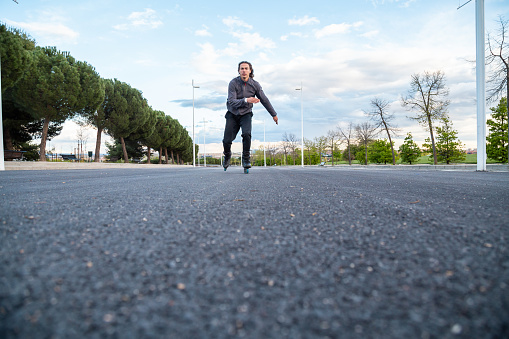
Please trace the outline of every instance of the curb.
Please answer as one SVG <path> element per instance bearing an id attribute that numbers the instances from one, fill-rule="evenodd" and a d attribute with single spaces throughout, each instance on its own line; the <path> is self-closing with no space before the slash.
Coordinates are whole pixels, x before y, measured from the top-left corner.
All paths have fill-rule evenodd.
<path id="1" fill-rule="evenodd" d="M 150 169 L 173 168 L 182 168 L 193 167 L 189 165 L 153 164 L 117 163 L 93 163 L 95 162 L 85 163 L 59 162 L 16 161 L 11 161 L 7 162 L 4 162 L 5 170 L 71 170 L 86 169 L 90 170 L 95 169 L 103 169 L 101 170 L 110 169 L 121 168 L 125 169 L 129 168 L 138 169 Z"/>
<path id="2" fill-rule="evenodd" d="M 449 165 L 366 165 L 336 165 L 332 166 L 328 165 L 324 167 L 331 168 L 335 168 L 368 169 L 393 170 L 412 170 L 435 171 L 477 171 L 477 164 L 451 164 Z M 509 165 L 503 164 L 486 164 L 486 172 L 509 172 Z"/>
<path id="3" fill-rule="evenodd" d="M 95 163 L 51 162 L 8 161 L 4 162 L 5 166 L 5 170 L 76 170 L 85 169 L 89 170 L 96 169 L 127 169 L 129 168 L 136 169 L 189 168 L 193 165 L 150 164 L 120 163 Z M 360 165 L 345 165 L 312 166 L 306 165 L 306 168 L 346 169 L 361 170 L 411 170 L 434 171 L 477 171 L 477 164 L 471 164 L 432 165 Z M 486 164 L 486 172 L 509 172 L 509 165 L 503 164 Z M 278 168 L 289 168 L 296 167 L 300 168 L 300 166 L 278 166 Z"/>

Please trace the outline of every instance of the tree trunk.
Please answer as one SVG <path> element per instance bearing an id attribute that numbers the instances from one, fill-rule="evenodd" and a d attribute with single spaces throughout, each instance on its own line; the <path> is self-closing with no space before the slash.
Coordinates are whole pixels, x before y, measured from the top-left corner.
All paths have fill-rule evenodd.
<path id="1" fill-rule="evenodd" d="M 124 159 L 124 163 L 128 163 L 129 162 L 125 142 L 123 137 L 120 137 L 120 139 L 122 147 Z"/>
<path id="2" fill-rule="evenodd" d="M 508 135 L 508 140 L 507 138 L 508 144 L 508 165 L 509 163 L 509 72 L 506 81 L 506 96 L 507 112 L 508 130 L 507 129 Z M 508 61 L 509 63 L 509 59 L 508 57 Z"/>
<path id="3" fill-rule="evenodd" d="M 171 154 L 172 164 L 175 164 L 174 155 L 173 150 L 171 150 Z"/>
<path id="4" fill-rule="evenodd" d="M 162 146 L 160 146 L 159 151 L 159 164 L 162 164 Z"/>
<path id="5" fill-rule="evenodd" d="M 151 158 L 150 151 L 150 147 L 147 147 L 147 164 L 151 164 Z"/>
<path id="6" fill-rule="evenodd" d="M 366 140 L 364 144 L 365 148 L 365 164 L 367 167 L 368 161 L 368 153 L 367 146 L 367 142 Z"/>
<path id="7" fill-rule="evenodd" d="M 165 149 L 165 164 L 168 164 L 169 163 L 168 158 L 168 150 L 166 146 Z"/>
<path id="8" fill-rule="evenodd" d="M 43 127 L 42 135 L 41 137 L 40 152 L 40 156 L 39 161 L 46 161 L 46 154 L 45 156 L 46 149 L 46 145 L 47 137 L 49 126 L 49 118 L 46 117 L 44 120 Z"/>
<path id="9" fill-rule="evenodd" d="M 392 155 L 392 162 L 394 166 L 395 164 L 395 160 L 394 147 L 392 142 L 390 133 L 387 125 L 383 119 L 384 126 L 388 136 L 391 147 Z"/>
<path id="10" fill-rule="evenodd" d="M 102 128 L 100 127 L 98 127 L 96 143 L 94 159 L 94 162 L 100 162 L 100 150 L 101 140 Z"/>
<path id="11" fill-rule="evenodd" d="M 177 163 L 180 164 L 179 154 L 177 152 Z"/>
<path id="12" fill-rule="evenodd" d="M 395 165 L 395 159 L 394 146 L 391 139 L 390 133 L 388 132 L 389 141 L 391 146 L 392 156 L 392 164 Z"/>
<path id="13" fill-rule="evenodd" d="M 432 146 L 433 153 L 434 165 L 436 165 L 438 164 L 436 150 L 434 138 L 433 133 L 434 132 L 430 131 Z"/>
<path id="14" fill-rule="evenodd" d="M 349 141 L 347 146 L 348 148 L 348 158 L 349 164 L 351 167 L 352 162 L 351 164 L 351 150 L 350 143 Z"/>
<path id="15" fill-rule="evenodd" d="M 432 125 L 431 119 L 428 114 L 428 124 L 430 132 L 433 153 L 434 165 L 437 165 L 437 158 L 435 144 Z"/>

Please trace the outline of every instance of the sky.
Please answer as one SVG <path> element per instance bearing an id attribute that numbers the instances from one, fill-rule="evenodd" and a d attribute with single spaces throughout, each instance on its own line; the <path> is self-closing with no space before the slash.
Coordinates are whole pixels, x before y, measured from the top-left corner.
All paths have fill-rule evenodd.
<path id="1" fill-rule="evenodd" d="M 301 107 L 304 115 L 304 139 L 314 139 L 351 122 L 355 124 L 369 120 L 364 112 L 370 110 L 370 101 L 376 97 L 390 102 L 388 112 L 395 115 L 394 124 L 401 130 L 394 143 L 399 146 L 409 131 L 420 146 L 429 133 L 414 120 L 408 118 L 416 115 L 402 107 L 400 99 L 408 94 L 412 74 L 444 71 L 450 99 L 449 115 L 459 138 L 467 148 L 476 148 L 477 123 L 475 57 L 475 0 L 458 9 L 466 0 L 372 0 L 256 1 L 249 4 L 230 0 L 159 1 L 107 0 L 72 1 L 64 0 L 2 0 L 0 4 L 0 22 L 23 30 L 34 38 L 38 46 L 52 46 L 92 65 L 102 78 L 116 78 L 142 91 L 150 106 L 175 118 L 192 134 L 194 98 L 195 139 L 202 152 L 205 138 L 206 152 L 220 152 L 225 121 L 227 89 L 229 81 L 238 75 L 237 68 L 240 61 L 246 60 L 252 63 L 255 76 L 278 114 L 280 125 L 276 125 L 261 104 L 254 105 L 252 140 L 255 149 L 264 141 L 272 143 L 281 141 L 284 133 L 301 137 Z M 485 0 L 485 23 L 487 32 L 496 33 L 499 16 L 509 17 L 509 0 Z M 70 153 L 77 144 L 77 125 L 67 121 L 61 134 L 47 145 L 59 152 Z M 89 151 L 95 147 L 96 130 L 90 129 L 85 132 Z M 241 151 L 240 132 L 232 150 Z"/>

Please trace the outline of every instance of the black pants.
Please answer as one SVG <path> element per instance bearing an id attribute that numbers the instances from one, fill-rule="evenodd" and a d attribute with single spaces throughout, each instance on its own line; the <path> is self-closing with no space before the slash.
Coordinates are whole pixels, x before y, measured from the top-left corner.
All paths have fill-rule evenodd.
<path id="1" fill-rule="evenodd" d="M 235 115 L 228 111 L 225 116 L 226 122 L 223 141 L 224 154 L 231 153 L 231 147 L 232 143 L 235 139 L 240 129 L 242 128 L 243 153 L 242 155 L 244 159 L 249 159 L 250 154 L 251 140 L 252 119 L 253 113 L 249 113 L 244 115 Z"/>

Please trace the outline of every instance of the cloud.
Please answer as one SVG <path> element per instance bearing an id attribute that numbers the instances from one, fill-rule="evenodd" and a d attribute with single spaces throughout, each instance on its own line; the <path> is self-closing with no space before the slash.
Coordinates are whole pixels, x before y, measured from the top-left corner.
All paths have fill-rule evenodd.
<path id="1" fill-rule="evenodd" d="M 296 25 L 301 26 L 313 24 L 318 24 L 321 22 L 315 17 L 310 17 L 307 15 L 304 16 L 304 17 L 296 19 L 297 18 L 291 19 L 289 19 L 288 22 L 289 25 Z"/>
<path id="2" fill-rule="evenodd" d="M 355 28 L 359 27 L 364 24 L 362 23 L 364 22 L 357 22 L 353 24 L 342 23 L 340 24 L 333 24 L 326 26 L 323 28 L 315 32 L 315 36 L 318 38 L 321 38 L 325 36 L 339 34 L 343 34 L 349 32 L 352 27 Z"/>
<path id="3" fill-rule="evenodd" d="M 269 61 L 270 60 L 267 54 L 262 52 L 260 52 L 258 56 L 259 56 L 260 60 L 267 61 Z"/>
<path id="4" fill-rule="evenodd" d="M 144 12 L 132 12 L 127 18 L 130 23 L 116 25 L 112 27 L 118 30 L 127 30 L 133 28 L 137 28 L 154 29 L 160 27 L 164 23 L 158 19 L 155 11 L 147 7 Z"/>
<path id="5" fill-rule="evenodd" d="M 207 36 L 212 36 L 212 34 L 207 30 L 209 29 L 206 25 L 202 25 L 203 29 L 195 31 L 195 35 L 198 36 L 206 37 Z"/>
<path id="6" fill-rule="evenodd" d="M 450 86 L 452 103 L 450 109 L 450 115 L 454 122 L 458 121 L 456 128 L 463 134 L 459 136 L 464 143 L 471 144 L 470 136 L 463 122 L 465 113 L 467 117 L 475 113 L 475 106 L 472 101 L 475 96 L 475 76 L 469 64 L 460 60 L 458 56 L 468 52 L 456 47 L 462 43 L 448 41 L 452 48 L 442 49 L 443 44 L 423 49 L 421 45 L 432 46 L 437 34 L 428 34 L 428 29 L 423 28 L 423 34 L 427 39 L 421 39 L 412 44 L 406 44 L 379 42 L 376 48 L 376 53 L 369 49 L 348 45 L 344 48 L 339 47 L 327 53 L 319 53 L 312 56 L 296 55 L 292 58 L 279 64 L 258 66 L 257 71 L 265 91 L 276 110 L 286 122 L 289 130 L 299 130 L 298 124 L 293 122 L 300 112 L 298 93 L 291 93 L 303 80 L 304 111 L 306 123 L 305 135 L 321 135 L 328 129 L 340 122 L 351 121 L 357 123 L 363 120 L 362 110 L 369 108 L 370 99 L 377 96 L 393 102 L 391 109 L 397 116 L 396 124 L 404 130 L 398 140 L 403 138 L 407 131 L 414 133 L 414 139 L 420 142 L 427 136 L 415 122 L 406 117 L 413 115 L 401 107 L 399 100 L 409 89 L 412 74 L 426 70 L 442 69 L 447 77 L 447 86 Z"/>
<path id="7" fill-rule="evenodd" d="M 76 44 L 79 36 L 79 33 L 73 30 L 67 26 L 62 23 L 57 22 L 53 21 L 43 22 L 18 22 L 7 20 L 5 21 L 8 25 L 22 29 L 28 32 L 35 37 L 40 36 L 44 40 L 43 45 L 58 45 L 62 43 L 69 43 Z"/>
<path id="8" fill-rule="evenodd" d="M 234 27 L 242 27 L 251 30 L 252 26 L 237 18 L 230 17 L 226 19 L 223 19 L 223 23 L 232 30 L 228 32 L 235 40 L 234 42 L 230 42 L 223 48 L 215 48 L 211 43 L 202 44 L 198 44 L 202 50 L 199 53 L 194 55 L 195 66 L 207 74 L 212 74 L 219 75 L 220 71 L 219 70 L 222 66 L 218 64 L 218 60 L 223 57 L 239 57 L 247 53 L 272 49 L 276 47 L 275 43 L 272 39 L 263 37 L 258 32 L 244 32 L 241 30 L 233 30 Z"/>
<path id="9" fill-rule="evenodd" d="M 375 30 L 371 31 L 361 34 L 361 36 L 368 38 L 374 38 L 374 37 L 379 35 L 379 31 L 378 30 Z"/>
<path id="10" fill-rule="evenodd" d="M 222 22 L 227 26 L 232 29 L 236 27 L 243 27 L 248 29 L 252 29 L 253 27 L 236 17 L 231 17 L 230 15 L 230 17 L 223 19 Z"/>
<path id="11" fill-rule="evenodd" d="M 302 37 L 307 37 L 307 35 L 302 34 L 304 33 L 298 32 L 293 32 L 289 33 L 289 35 L 284 35 L 280 37 L 280 40 L 283 41 L 287 41 L 289 37 L 289 36 Z"/>
<path id="12" fill-rule="evenodd" d="M 259 33 L 243 33 L 231 32 L 232 36 L 238 39 L 241 44 L 234 43 L 230 43 L 228 47 L 224 51 L 225 55 L 235 56 L 239 56 L 247 52 L 254 51 L 260 49 L 271 49 L 276 47 L 276 45 L 270 38 L 266 38 L 262 37 Z"/>
<path id="13" fill-rule="evenodd" d="M 263 34 L 255 33 L 253 27 L 240 19 L 223 20 L 224 24 L 232 30 L 226 30 L 230 43 L 226 45 L 203 45 L 199 56 L 203 63 L 198 66 L 208 69 L 204 74 L 218 73 L 217 79 L 229 79 L 235 64 L 230 57 L 249 53 L 247 59 L 253 62 L 257 76 L 272 104 L 280 116 L 282 126 L 289 132 L 300 131 L 300 94 L 303 94 L 306 139 L 322 134 L 341 122 L 359 123 L 365 119 L 363 110 L 368 109 L 372 97 L 380 97 L 392 102 L 390 109 L 396 116 L 396 124 L 404 130 L 395 142 L 400 143 L 407 132 L 413 132 L 415 141 L 420 142 L 428 135 L 418 124 L 407 118 L 411 113 L 402 108 L 399 100 L 409 89 L 411 75 L 426 70 L 442 69 L 448 78 L 447 85 L 451 87 L 451 100 L 450 114 L 463 142 L 470 143 L 469 130 L 464 127 L 464 120 L 476 113 L 472 100 L 475 96 L 475 75 L 460 57 L 469 54 L 468 44 L 460 41 L 467 38 L 453 32 L 461 32 L 464 28 L 451 18 L 451 12 L 438 15 L 434 13 L 432 20 L 427 19 L 412 34 L 412 39 L 404 42 L 386 35 L 393 33 L 372 23 L 358 21 L 316 26 L 310 35 L 321 38 L 334 37 L 340 34 L 355 33 L 354 40 L 344 43 L 332 44 L 326 39 L 314 39 L 311 46 L 301 45 L 302 50 L 280 51 L 281 46 Z M 225 90 L 227 86 L 226 81 L 216 93 L 222 93 L 222 97 L 215 102 L 210 98 L 198 105 L 204 108 L 208 106 L 215 111 L 224 111 Z M 293 36 L 304 36 L 303 33 L 283 32 L 276 36 L 283 41 L 291 41 Z M 269 117 L 261 105 L 255 105 L 255 115 L 260 119 Z M 278 129 L 272 137 L 279 140 L 282 132 Z M 366 46 L 366 39 L 357 38 L 378 38 L 369 42 L 371 46 Z M 303 92 L 294 91 L 303 82 Z M 206 95 L 204 85 L 198 95 Z M 392 6 L 404 4 L 393 1 Z M 267 123 L 268 135 L 272 125 Z M 461 37 L 450 40 L 451 35 Z M 189 102 L 179 104 L 189 106 Z"/>
<path id="14" fill-rule="evenodd" d="M 222 65 L 217 62 L 221 55 L 215 48 L 212 44 L 207 42 L 207 43 L 197 45 L 200 47 L 200 52 L 193 55 L 193 63 L 196 68 L 202 73 L 211 75 L 216 76 L 220 76 L 221 74 Z"/>
<path id="15" fill-rule="evenodd" d="M 194 106 L 196 109 L 200 108 L 204 108 L 209 109 L 215 111 L 225 111 L 226 107 L 226 95 L 197 95 L 194 101 Z M 177 100 L 172 100 L 171 102 L 175 103 L 183 107 L 193 107 L 193 101 L 188 99 L 181 99 Z"/>

